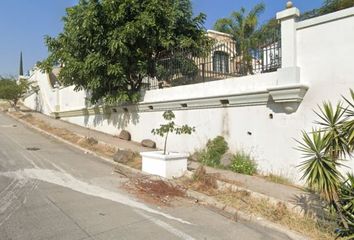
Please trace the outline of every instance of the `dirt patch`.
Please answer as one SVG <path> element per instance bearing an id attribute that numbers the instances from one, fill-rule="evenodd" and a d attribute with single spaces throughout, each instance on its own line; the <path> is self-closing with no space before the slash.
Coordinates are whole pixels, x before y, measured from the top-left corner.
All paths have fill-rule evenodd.
<path id="1" fill-rule="evenodd" d="M 204 166 L 200 165 L 195 171 L 191 179 L 189 178 L 185 178 L 180 181 L 188 188 L 197 191 L 202 192 L 210 196 L 215 196 L 218 192 L 217 188 L 218 188 L 217 184 L 217 180 L 220 175 L 221 174 L 214 174 L 206 173 Z"/>
<path id="2" fill-rule="evenodd" d="M 125 188 L 131 193 L 137 197 L 145 202 L 161 206 L 171 206 L 172 202 L 178 198 L 184 198 L 185 196 L 186 189 L 179 185 L 174 184 L 166 180 L 160 179 L 152 179 L 156 176 L 149 177 L 151 176 L 144 176 L 138 177 L 130 178 L 130 181 L 125 184 Z"/>
<path id="3" fill-rule="evenodd" d="M 198 167 L 191 178 L 182 180 L 181 183 L 187 188 L 215 197 L 219 202 L 256 217 L 260 217 L 279 224 L 287 228 L 308 236 L 312 239 L 325 240 L 335 239 L 336 236 L 334 232 L 335 228 L 334 220 L 329 218 L 325 219 L 315 219 L 313 214 L 306 215 L 298 214 L 291 210 L 283 203 L 279 202 L 275 204 L 267 199 L 253 198 L 250 192 L 242 190 L 238 191 L 226 191 L 218 190 L 217 180 L 220 180 L 220 176 L 216 174 L 208 174 L 203 167 Z"/>
<path id="4" fill-rule="evenodd" d="M 142 168 L 142 159 L 139 153 L 134 153 L 133 159 L 132 160 L 127 162 L 126 165 L 135 169 L 141 170 Z"/>
<path id="5" fill-rule="evenodd" d="M 25 121 L 47 132 L 51 133 L 68 141 L 72 143 L 80 146 L 84 148 L 97 153 L 106 157 L 110 157 L 111 158 L 114 154 L 116 150 L 114 147 L 109 146 L 105 144 L 98 143 L 97 139 L 91 138 L 82 137 L 66 129 L 53 127 L 45 122 L 32 116 L 32 115 L 28 113 L 24 114 L 20 112 L 13 112 L 12 115 Z"/>
<path id="6" fill-rule="evenodd" d="M 107 157 L 112 158 L 116 151 L 116 149 L 115 148 L 105 144 L 100 143 L 99 144 L 97 140 L 91 137 L 89 138 L 83 137 L 85 138 L 79 137 L 79 139 L 77 139 L 75 143 L 82 147 L 99 154 Z"/>
<path id="7" fill-rule="evenodd" d="M 247 191 L 238 191 L 236 192 L 222 192 L 215 196 L 220 202 L 239 210 L 253 215 L 262 217 L 296 231 L 310 237 L 311 239 L 326 240 L 330 240 L 335 239 L 336 235 L 334 233 L 335 225 L 330 221 L 316 219 L 312 216 L 308 215 L 303 216 L 295 213 L 289 209 L 282 203 L 274 204 L 265 199 L 259 199 L 253 198 Z"/>

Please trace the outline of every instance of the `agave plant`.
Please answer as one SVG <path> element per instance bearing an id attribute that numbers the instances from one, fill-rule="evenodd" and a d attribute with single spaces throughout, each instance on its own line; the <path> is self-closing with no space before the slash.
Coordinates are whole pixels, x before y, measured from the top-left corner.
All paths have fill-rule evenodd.
<path id="1" fill-rule="evenodd" d="M 354 91 L 352 90 L 350 90 L 351 95 L 351 99 L 350 99 L 343 97 L 346 102 L 347 102 L 348 106 L 346 109 L 346 115 L 348 119 L 344 125 L 344 131 L 345 131 L 347 135 L 347 139 L 349 147 L 352 153 L 353 150 L 354 152 Z"/>
<path id="2" fill-rule="evenodd" d="M 344 166 L 343 162 L 346 157 L 351 155 L 353 151 L 354 133 L 354 93 L 351 89 L 351 99 L 343 98 L 348 105 L 344 108 L 342 103 L 338 103 L 335 107 L 330 103 L 324 103 L 318 112 L 315 112 L 319 119 L 315 123 L 321 127 L 313 130 L 310 133 L 302 132 L 302 141 L 298 141 L 299 145 L 297 149 L 303 152 L 304 161 L 298 166 L 303 173 L 302 179 L 305 179 L 308 186 L 320 194 L 324 200 L 328 202 L 329 209 L 334 210 L 340 219 L 339 224 L 342 228 L 339 232 L 339 236 L 349 236 L 354 233 L 353 222 L 354 217 L 353 213 L 354 209 L 353 198 L 354 194 L 353 189 L 353 176 L 349 175 L 346 181 L 339 169 Z"/>

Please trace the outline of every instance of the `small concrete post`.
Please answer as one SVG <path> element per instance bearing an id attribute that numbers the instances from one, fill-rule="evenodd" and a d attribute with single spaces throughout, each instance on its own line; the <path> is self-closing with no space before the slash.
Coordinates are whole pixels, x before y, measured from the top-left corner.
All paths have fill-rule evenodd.
<path id="1" fill-rule="evenodd" d="M 59 88 L 60 86 L 58 82 L 56 82 L 54 86 L 56 94 L 56 99 L 55 112 L 59 112 L 60 110 L 60 101 Z"/>
<path id="2" fill-rule="evenodd" d="M 296 19 L 300 14 L 300 10 L 293 6 L 292 2 L 289 1 L 285 10 L 277 13 L 276 17 L 281 23 L 281 48 L 282 64 L 282 68 L 278 70 L 279 76 L 278 81 L 278 85 L 289 84 L 294 83 L 298 83 L 300 78 L 300 70 L 297 66 L 297 50 L 296 23 Z"/>

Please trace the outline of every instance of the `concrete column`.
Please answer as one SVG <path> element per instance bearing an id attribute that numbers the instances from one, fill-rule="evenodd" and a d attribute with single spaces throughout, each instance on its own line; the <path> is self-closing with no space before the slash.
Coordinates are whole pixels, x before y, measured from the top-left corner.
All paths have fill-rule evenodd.
<path id="1" fill-rule="evenodd" d="M 60 86 L 57 81 L 54 86 L 56 94 L 56 99 L 55 112 L 59 112 L 60 110 L 60 101 L 59 88 Z"/>
<path id="2" fill-rule="evenodd" d="M 279 76 L 278 81 L 278 85 L 290 84 L 299 83 L 300 79 L 300 70 L 297 66 L 297 50 L 296 23 L 296 19 L 300 14 L 299 9 L 293 7 L 291 2 L 288 2 L 286 10 L 277 13 L 276 17 L 281 23 L 281 50 L 282 64 L 282 68 L 278 70 Z"/>

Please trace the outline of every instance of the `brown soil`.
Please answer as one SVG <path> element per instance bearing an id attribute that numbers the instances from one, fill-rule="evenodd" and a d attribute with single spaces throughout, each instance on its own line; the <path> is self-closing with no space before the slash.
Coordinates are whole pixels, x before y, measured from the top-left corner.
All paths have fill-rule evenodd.
<path id="1" fill-rule="evenodd" d="M 132 160 L 127 162 L 126 165 L 135 169 L 141 170 L 142 168 L 142 159 L 140 155 L 141 154 L 136 153 L 138 154 L 134 154 L 134 156 Z"/>
<path id="2" fill-rule="evenodd" d="M 160 179 L 153 179 L 150 177 L 143 176 L 143 177 L 132 178 L 126 185 L 126 188 L 132 193 L 145 202 L 162 206 L 171 206 L 172 202 L 177 198 L 181 198 L 185 197 L 185 193 L 186 189 L 178 185 L 173 184 L 170 182 Z"/>

